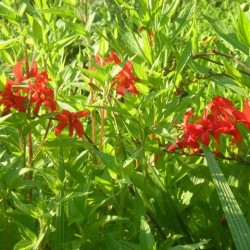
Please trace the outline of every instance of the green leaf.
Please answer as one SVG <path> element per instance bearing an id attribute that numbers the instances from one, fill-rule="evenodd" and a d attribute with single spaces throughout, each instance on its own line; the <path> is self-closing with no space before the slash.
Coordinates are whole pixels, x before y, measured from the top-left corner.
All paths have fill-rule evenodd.
<path id="1" fill-rule="evenodd" d="M 241 84 L 247 86 L 249 89 L 250 87 L 250 81 L 249 77 L 247 77 L 239 71 L 239 70 L 228 63 L 226 62 L 224 62 L 225 67 L 226 69 L 226 73 L 236 80 L 237 80 L 237 81 L 241 86 Z"/>
<path id="2" fill-rule="evenodd" d="M 22 203 L 15 193 L 11 191 L 13 199 L 16 207 L 20 209 L 20 210 L 36 219 L 40 218 L 41 214 L 41 213 L 38 208 L 31 204 L 26 204 Z"/>
<path id="3" fill-rule="evenodd" d="M 5 50 L 0 50 L 0 54 L 4 61 L 9 64 L 12 65 L 16 64 L 15 63 L 14 60 L 13 60 L 11 55 Z"/>
<path id="4" fill-rule="evenodd" d="M 149 35 L 147 31 L 145 30 L 143 30 L 140 34 L 142 38 L 141 41 L 141 46 L 143 53 L 147 59 L 150 64 L 152 64 L 151 47 L 151 45 L 149 39 Z"/>
<path id="5" fill-rule="evenodd" d="M 203 246 L 209 241 L 207 240 L 199 243 L 187 245 L 183 245 L 172 247 L 174 248 L 169 248 L 169 250 L 192 250 L 201 249 L 199 248 Z"/>
<path id="6" fill-rule="evenodd" d="M 247 46 L 246 45 L 241 43 L 237 37 L 236 33 L 231 33 L 227 34 L 223 32 L 219 26 L 219 23 L 217 26 L 217 20 L 205 15 L 203 15 L 204 17 L 210 24 L 218 35 L 230 44 L 236 49 L 238 49 L 247 55 L 249 55 L 249 50 Z"/>
<path id="7" fill-rule="evenodd" d="M 15 20 L 17 16 L 17 13 L 10 7 L 6 5 L 2 2 L 0 2 L 0 15 L 6 18 L 7 19 L 11 20 Z"/>
<path id="8" fill-rule="evenodd" d="M 187 4 L 186 5 L 179 15 L 177 21 L 178 21 L 177 26 L 177 28 L 173 31 L 172 38 L 172 39 L 176 39 L 175 38 L 189 22 L 189 21 L 192 17 L 195 12 L 196 8 L 196 1 L 194 1 Z"/>
<path id="9" fill-rule="evenodd" d="M 41 42 L 43 38 L 43 32 L 41 24 L 40 24 L 36 18 L 34 18 L 33 21 L 32 30 L 34 38 L 39 42 Z"/>
<path id="10" fill-rule="evenodd" d="M 85 27 L 81 24 L 69 22 L 65 21 L 67 27 L 72 30 L 76 32 L 76 34 L 80 36 L 84 36 L 86 35 L 86 31 Z"/>
<path id="11" fill-rule="evenodd" d="M 145 84 L 139 83 L 135 83 L 135 85 L 138 91 L 143 95 L 147 95 L 149 93 L 149 89 Z"/>
<path id="12" fill-rule="evenodd" d="M 133 33 L 134 32 L 128 31 L 123 34 L 121 34 L 123 41 L 126 46 L 132 53 L 136 55 L 142 59 L 144 58 L 144 54 L 142 49 L 140 45 L 139 46 L 139 41 L 141 41 L 141 39 L 138 35 Z"/>
<path id="13" fill-rule="evenodd" d="M 142 248 L 142 249 L 147 250 L 151 250 L 156 249 L 153 235 L 151 233 L 150 228 L 147 222 L 143 216 L 141 217 L 140 234 L 140 241 Z"/>
<path id="14" fill-rule="evenodd" d="M 82 73 L 90 77 L 92 77 L 98 81 L 99 82 L 103 84 L 106 80 L 108 80 L 109 77 L 107 73 L 106 75 L 99 71 L 95 71 L 82 68 L 78 68 Z"/>
<path id="15" fill-rule="evenodd" d="M 176 68 L 176 73 L 179 74 L 183 69 L 188 61 L 190 56 L 192 52 L 192 43 L 189 41 L 186 46 L 184 50 L 180 56 L 180 58 L 178 60 Z"/>
<path id="16" fill-rule="evenodd" d="M 26 124 L 28 125 L 23 126 L 22 130 L 23 134 L 28 134 L 33 128 L 39 124 L 41 124 L 43 121 L 48 120 L 51 118 L 52 118 L 57 114 L 59 113 L 57 112 L 53 112 L 51 113 L 45 114 L 38 117 L 33 120 L 30 121 Z"/>
<path id="17" fill-rule="evenodd" d="M 15 245 L 14 250 L 21 250 L 19 249 L 25 250 L 36 249 L 34 248 L 33 248 L 36 242 L 37 238 L 37 237 L 29 228 L 22 226 L 20 226 L 19 229 L 22 236 L 22 240 L 20 241 Z"/>
<path id="18" fill-rule="evenodd" d="M 54 50 L 58 51 L 59 50 L 71 44 L 77 37 L 76 35 L 72 35 L 74 36 L 67 37 L 58 41 L 54 44 Z"/>
<path id="19" fill-rule="evenodd" d="M 215 77 L 211 77 L 211 80 L 216 83 L 220 85 L 230 89 L 242 96 L 247 96 L 247 93 L 245 89 L 241 87 L 238 87 L 235 82 L 235 81 L 227 77 L 221 76 L 213 76 Z M 237 83 L 239 82 L 237 81 L 236 81 Z"/>
<path id="20" fill-rule="evenodd" d="M 137 63 L 133 61 L 132 63 L 133 67 L 134 70 L 136 75 L 140 80 L 144 80 L 147 81 L 148 79 L 148 75 L 146 71 L 145 70 L 145 65 Z"/>
<path id="21" fill-rule="evenodd" d="M 244 250 L 249 249 L 250 243 L 250 229 L 237 202 L 219 166 L 212 153 L 208 147 L 204 145 L 202 146 L 207 162 L 213 181 L 215 185 L 218 196 L 227 220 L 232 237 L 236 247 L 239 250 Z"/>
<path id="22" fill-rule="evenodd" d="M 144 204 L 143 200 L 141 196 L 144 196 L 141 194 L 139 194 L 139 192 L 142 193 L 138 190 L 137 189 L 135 193 L 134 206 L 134 211 L 135 219 L 140 221 L 140 219 L 141 217 L 146 215 L 146 208 Z"/>
<path id="23" fill-rule="evenodd" d="M 95 16 L 96 12 L 92 12 L 94 13 L 91 13 L 88 17 L 87 23 L 86 23 L 85 27 L 88 32 L 90 31 L 92 23 L 93 23 Z"/>
<path id="24" fill-rule="evenodd" d="M 172 17 L 176 11 L 179 4 L 180 0 L 175 0 L 174 2 L 173 0 L 169 8 L 165 14 L 168 18 L 168 19 Z M 165 23 L 164 21 L 163 25 Z"/>
<path id="25" fill-rule="evenodd" d="M 53 7 L 48 9 L 36 10 L 38 13 L 46 13 L 50 14 L 55 15 L 66 17 L 68 16 L 71 17 L 75 18 L 76 14 L 76 13 L 72 7 L 70 8 L 69 6 L 65 7 L 61 6 L 62 7 Z"/>
<path id="26" fill-rule="evenodd" d="M 15 42 L 19 40 L 19 38 L 12 38 L 14 39 L 4 40 L 0 40 L 0 50 L 3 49 L 13 46 L 15 43 Z"/>
<path id="27" fill-rule="evenodd" d="M 0 124 L 4 122 L 6 120 L 14 114 L 11 113 L 9 114 L 8 114 L 2 117 L 0 117 Z"/>
<path id="28" fill-rule="evenodd" d="M 104 153 L 96 149 L 93 149 L 94 154 L 99 157 L 101 161 L 102 161 L 107 168 L 113 167 L 117 166 L 117 164 L 115 160 L 115 157 L 109 154 Z"/>
<path id="29" fill-rule="evenodd" d="M 105 234 L 104 238 L 107 249 L 114 250 L 121 249 L 121 247 L 120 243 L 108 234 Z"/>
<path id="30" fill-rule="evenodd" d="M 241 42 L 249 47 L 250 47 L 250 35 L 249 37 L 250 31 L 250 21 L 246 15 L 241 9 L 239 6 L 239 13 L 237 25 L 236 30 L 237 34 L 237 38 L 238 36 L 240 42 Z"/>

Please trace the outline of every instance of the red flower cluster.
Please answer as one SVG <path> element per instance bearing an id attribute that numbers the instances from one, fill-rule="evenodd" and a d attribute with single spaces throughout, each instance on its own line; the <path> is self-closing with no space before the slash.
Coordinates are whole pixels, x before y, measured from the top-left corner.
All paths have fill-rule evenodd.
<path id="1" fill-rule="evenodd" d="M 89 110 L 85 110 L 77 112 L 71 112 L 67 110 L 63 110 L 61 114 L 56 115 L 55 118 L 59 120 L 59 122 L 55 129 L 55 133 L 56 135 L 60 135 L 63 129 L 68 126 L 69 128 L 69 136 L 73 136 L 73 132 L 74 128 L 76 130 L 76 134 L 80 137 L 82 137 L 84 133 L 83 126 L 81 122 L 80 123 L 79 118 L 84 117 L 85 117 L 89 114 Z"/>
<path id="2" fill-rule="evenodd" d="M 232 141 L 232 147 L 236 141 L 239 150 L 242 137 L 240 132 L 237 126 L 237 123 L 242 122 L 250 131 L 250 107 L 247 99 L 245 102 L 244 107 L 242 112 L 237 110 L 233 103 L 224 97 L 216 96 L 207 106 L 204 112 L 202 117 L 194 117 L 192 111 L 186 112 L 184 116 L 184 124 L 180 128 L 184 131 L 182 136 L 182 140 L 175 136 L 176 144 L 170 145 L 167 149 L 167 151 L 171 152 L 177 149 L 182 149 L 189 148 L 192 152 L 196 153 L 201 151 L 200 142 L 208 146 L 210 142 L 210 137 L 214 137 L 214 144 L 216 151 L 219 151 L 220 145 L 220 134 L 226 134 L 231 135 Z M 192 118 L 193 123 L 189 122 Z"/>
<path id="3" fill-rule="evenodd" d="M 0 105 L 4 105 L 2 115 L 5 115 L 12 109 L 22 112 L 26 112 L 29 108 L 29 111 L 32 107 L 34 114 L 38 114 L 42 104 L 46 107 L 52 112 L 56 111 L 56 102 L 54 98 L 54 91 L 48 87 L 48 83 L 50 80 L 48 77 L 47 70 L 40 73 L 38 71 L 37 64 L 35 61 L 33 64 L 27 75 L 23 75 L 23 70 L 22 68 L 24 60 L 20 60 L 14 67 L 13 70 L 14 76 L 14 80 L 7 80 L 4 91 L 0 91 Z M 69 128 L 69 135 L 72 136 L 74 128 L 76 130 L 76 134 L 80 137 L 82 137 L 84 132 L 83 127 L 79 119 L 79 118 L 87 116 L 90 112 L 88 110 L 84 110 L 79 112 L 71 112 L 67 110 L 63 110 L 62 113 L 55 116 L 55 119 L 59 120 L 58 124 L 55 128 L 55 134 L 60 135 L 63 129 L 68 126 Z"/>
<path id="4" fill-rule="evenodd" d="M 54 99 L 54 94 L 53 90 L 48 87 L 49 80 L 48 75 L 46 71 L 39 73 L 37 68 L 37 64 L 35 61 L 27 75 L 24 75 L 23 72 L 22 67 L 24 60 L 21 60 L 14 66 L 13 71 L 15 79 L 13 80 L 7 80 L 6 85 L 4 91 L 0 91 L 0 105 L 4 105 L 3 115 L 7 114 L 10 110 L 12 108 L 19 111 L 24 112 L 30 107 L 34 106 L 34 113 L 38 114 L 39 111 L 42 104 L 49 108 L 52 112 L 56 110 L 56 103 Z"/>
<path id="5" fill-rule="evenodd" d="M 131 61 L 127 61 L 123 67 L 115 77 L 113 84 L 116 85 L 116 90 L 117 94 L 124 96 L 127 90 L 130 93 L 138 95 L 139 93 L 135 86 L 135 82 L 138 80 L 136 76 L 132 73 L 133 69 L 133 67 Z M 100 58 L 99 54 L 95 56 L 96 61 L 98 65 L 102 66 L 106 63 L 114 62 L 117 66 L 118 65 L 122 62 L 121 61 L 117 55 L 116 56 L 115 52 L 111 51 L 110 56 L 104 59 Z"/>

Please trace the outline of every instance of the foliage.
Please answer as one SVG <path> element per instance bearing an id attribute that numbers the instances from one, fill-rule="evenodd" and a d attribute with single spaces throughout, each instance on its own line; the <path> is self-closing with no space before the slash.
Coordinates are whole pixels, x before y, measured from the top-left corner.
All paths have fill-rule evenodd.
<path id="1" fill-rule="evenodd" d="M 247 249 L 249 242 L 250 203 L 249 194 L 249 143 L 250 115 L 249 100 L 250 76 L 249 55 L 250 3 L 246 1 L 197 1 L 97 0 L 61 1 L 33 0 L 8 1 L 4 0 L 0 3 L 0 84 L 0 149 L 0 245 L 2 249 L 130 249 L 138 250 L 165 249 Z M 209 122 L 203 123 L 209 114 Z"/>

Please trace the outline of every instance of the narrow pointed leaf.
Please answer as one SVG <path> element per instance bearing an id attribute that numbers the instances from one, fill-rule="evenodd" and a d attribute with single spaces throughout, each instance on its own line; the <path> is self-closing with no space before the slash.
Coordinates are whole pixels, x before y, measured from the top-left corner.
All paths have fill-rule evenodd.
<path id="1" fill-rule="evenodd" d="M 244 250 L 249 249 L 250 243 L 250 229 L 236 200 L 218 164 L 209 148 L 203 144 L 203 149 L 212 178 L 214 183 L 216 187 L 217 193 L 219 198 L 226 217 L 228 222 L 229 228 L 234 241 L 235 245 L 238 250 Z"/>

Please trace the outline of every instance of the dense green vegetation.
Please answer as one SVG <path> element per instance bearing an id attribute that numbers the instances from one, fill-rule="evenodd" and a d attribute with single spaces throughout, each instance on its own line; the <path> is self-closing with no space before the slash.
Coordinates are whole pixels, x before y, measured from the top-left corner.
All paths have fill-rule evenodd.
<path id="1" fill-rule="evenodd" d="M 245 1 L 169 0 L 34 0 L 4 1 L 0 2 L 0 240 L 0 249 L 75 249 L 142 250 L 189 249 L 248 250 L 250 245 L 250 198 L 249 193 L 250 156 L 249 151 L 250 109 L 249 105 L 250 73 L 249 49 L 250 45 L 250 2 Z"/>

